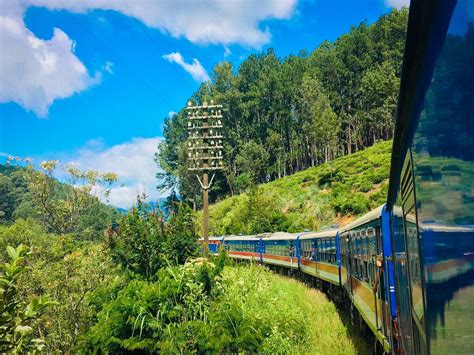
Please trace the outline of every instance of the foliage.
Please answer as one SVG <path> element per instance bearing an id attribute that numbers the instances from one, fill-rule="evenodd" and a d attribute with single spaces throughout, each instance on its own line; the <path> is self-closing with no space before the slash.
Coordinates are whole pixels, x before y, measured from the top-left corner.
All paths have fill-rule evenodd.
<path id="1" fill-rule="evenodd" d="M 27 301 L 18 291 L 18 278 L 29 269 L 23 265 L 29 249 L 23 245 L 19 245 L 16 249 L 8 245 L 6 249 L 10 262 L 6 262 L 0 265 L 0 352 L 5 353 L 18 353 L 34 351 L 40 351 L 45 347 L 43 338 L 35 338 L 33 326 L 36 320 L 38 319 L 48 306 L 55 304 L 45 297 L 32 298 Z"/>
<path id="2" fill-rule="evenodd" d="M 111 185 L 116 182 L 117 176 L 113 173 L 100 173 L 94 170 L 82 171 L 70 163 L 62 169 L 70 186 L 67 188 L 60 189 L 61 185 L 58 185 L 53 178 L 53 174 L 56 170 L 59 161 L 44 161 L 40 166 L 42 172 L 36 171 L 31 171 L 28 175 L 28 187 L 32 200 L 37 207 L 43 221 L 48 229 L 58 234 L 63 234 L 73 232 L 81 218 L 86 215 L 90 211 L 96 208 L 100 203 L 97 197 L 92 195 L 103 189 L 105 197 L 108 197 Z"/>
<path id="3" fill-rule="evenodd" d="M 119 230 L 109 234 L 108 243 L 114 260 L 121 265 L 125 270 L 148 279 L 153 279 L 157 271 L 169 263 L 180 264 L 184 263 L 187 258 L 195 254 L 197 250 L 196 242 L 197 236 L 194 231 L 193 216 L 187 206 L 177 205 L 176 212 L 172 211 L 166 223 L 162 214 L 156 211 L 149 212 L 146 205 L 140 202 L 137 207 L 133 208 L 121 221 Z"/>
<path id="4" fill-rule="evenodd" d="M 239 170 L 240 171 L 250 177 L 254 182 L 263 181 L 265 180 L 266 174 L 265 167 L 268 165 L 269 155 L 263 146 L 259 144 L 254 141 L 250 141 L 243 144 L 239 154 L 237 155 L 236 160 L 236 164 Z"/>
<path id="5" fill-rule="evenodd" d="M 205 259 L 200 258 L 183 265 L 161 269 L 156 282 L 133 280 L 122 290 L 118 294 L 116 298 L 104 306 L 98 316 L 98 322 L 89 331 L 84 338 L 83 351 L 88 352 L 92 351 L 108 353 L 113 353 L 128 350 L 152 352 L 161 351 L 168 353 L 173 352 L 191 352 L 204 345 L 198 341 L 203 335 L 204 327 L 201 323 L 208 319 L 210 310 L 210 302 L 222 292 L 222 288 L 219 283 L 219 274 L 215 273 L 216 266 Z"/>
<path id="6" fill-rule="evenodd" d="M 24 169 L 17 169 L 12 167 L 8 167 L 4 165 L 0 165 L 0 222 L 6 222 L 10 221 L 20 212 L 25 209 L 25 196 L 27 192 L 27 186 L 26 175 Z"/>
<path id="7" fill-rule="evenodd" d="M 211 82 L 204 83 L 189 99 L 198 104 L 211 99 L 223 105 L 224 145 L 223 149 L 225 170 L 218 173 L 210 190 L 210 201 L 217 201 L 227 196 L 246 191 L 252 184 L 268 182 L 333 160 L 338 157 L 353 153 L 371 146 L 378 141 L 392 139 L 408 13 L 408 9 L 394 10 L 388 14 L 383 15 L 372 26 L 362 22 L 333 42 L 324 42 L 310 54 L 305 51 L 280 59 L 272 49 L 251 55 L 237 67 L 225 61 L 218 63 L 211 74 Z M 156 161 L 161 168 L 159 176 L 162 187 L 175 187 L 183 199 L 197 209 L 202 205 L 200 187 L 194 173 L 187 170 L 187 121 L 185 108 L 172 117 L 165 119 L 164 140 L 159 146 Z M 363 209 L 365 203 L 360 199 L 351 203 L 358 206 L 355 210 Z"/>
<path id="8" fill-rule="evenodd" d="M 105 288 L 109 289 L 113 286 L 121 284 L 122 277 L 108 255 L 108 251 L 104 245 L 82 241 L 78 242 L 75 238 L 69 235 L 59 236 L 47 233 L 41 225 L 32 220 L 17 220 L 13 225 L 5 227 L 0 227 L 0 247 L 4 247 L 9 244 L 16 245 L 23 243 L 28 245 L 31 251 L 26 263 L 30 271 L 18 278 L 17 289 L 20 295 L 24 298 L 30 297 L 41 298 L 47 296 L 53 301 L 58 303 L 57 307 L 45 309 L 43 317 L 45 322 L 38 323 L 34 330 L 34 336 L 44 338 L 45 342 L 44 346 L 46 351 L 71 353 L 74 349 L 78 336 L 86 330 L 94 319 L 94 309 L 88 305 L 92 290 L 96 294 Z M 3 257 L 0 253 L 0 262 L 6 262 Z"/>
<path id="9" fill-rule="evenodd" d="M 71 166 L 64 168 L 70 171 L 62 174 L 64 179 L 75 186 L 61 183 L 52 177 L 54 165 L 45 163 L 46 171 L 41 172 L 33 170 L 31 165 L 26 167 L 6 165 L 0 165 L 0 223 L 8 224 L 21 219 L 34 219 L 46 224 L 49 231 L 74 233 L 78 238 L 88 240 L 99 239 L 103 230 L 118 217 L 118 212 L 113 208 L 101 203 L 97 198 L 99 191 L 107 192 L 107 188 L 116 178 L 114 174 L 100 174 L 94 171 L 82 172 Z"/>
<path id="10" fill-rule="evenodd" d="M 275 276 L 264 268 L 255 265 L 226 268 L 222 271 L 219 266 L 203 259 L 197 259 L 182 266 L 174 266 L 161 271 L 157 282 L 133 280 L 112 300 L 100 311 L 97 322 L 84 337 L 81 350 L 85 352 L 117 353 L 130 351 L 176 353 L 239 353 L 248 352 L 277 353 L 343 353 L 354 352 L 355 348 L 334 308 L 321 293 L 311 291 L 295 281 Z"/>
<path id="11" fill-rule="evenodd" d="M 210 206 L 210 234 L 220 235 L 246 233 L 250 234 L 274 231 L 284 231 L 297 232 L 307 229 L 316 230 L 346 221 L 348 217 L 360 215 L 384 203 L 387 191 L 391 151 L 391 141 L 378 143 L 370 148 L 294 174 L 269 183 L 250 188 L 248 192 L 238 196 L 230 197 Z M 201 222 L 201 212 L 197 212 L 197 222 Z"/>

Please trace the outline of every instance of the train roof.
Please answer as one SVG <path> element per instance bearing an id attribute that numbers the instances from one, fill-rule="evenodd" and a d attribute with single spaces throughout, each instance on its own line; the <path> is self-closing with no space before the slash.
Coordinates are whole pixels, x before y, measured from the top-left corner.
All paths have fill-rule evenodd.
<path id="1" fill-rule="evenodd" d="M 208 238 L 211 242 L 211 240 L 214 241 L 221 240 L 225 237 L 221 236 L 209 236 Z M 204 238 L 199 238 L 198 241 L 204 241 Z"/>
<path id="2" fill-rule="evenodd" d="M 336 229 L 329 229 L 331 230 L 326 230 L 315 232 L 305 232 L 300 234 L 300 239 L 311 239 L 327 237 L 335 237 L 337 233 L 338 230 Z"/>
<path id="3" fill-rule="evenodd" d="M 339 229 L 340 233 L 343 233 L 349 230 L 353 229 L 370 222 L 379 218 L 380 218 L 384 205 L 382 205 L 367 213 L 361 217 L 350 223 Z"/>
<path id="4" fill-rule="evenodd" d="M 238 241 L 251 240 L 258 241 L 259 239 L 254 235 L 239 235 L 237 236 L 235 235 L 225 236 L 225 241 Z"/>
<path id="5" fill-rule="evenodd" d="M 273 233 L 265 233 L 257 236 L 260 237 L 265 241 L 266 240 L 296 240 L 300 234 L 301 233 L 294 233 L 280 232 L 277 232 Z"/>

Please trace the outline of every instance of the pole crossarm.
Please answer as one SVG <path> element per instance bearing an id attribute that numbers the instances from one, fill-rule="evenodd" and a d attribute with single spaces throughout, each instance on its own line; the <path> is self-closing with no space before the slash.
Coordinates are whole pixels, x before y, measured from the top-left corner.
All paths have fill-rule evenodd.
<path id="1" fill-rule="evenodd" d="M 211 100 L 210 106 L 205 102 L 200 105 L 193 106 L 191 102 L 188 103 L 187 111 L 188 113 L 188 163 L 189 161 L 188 171 L 202 172 L 202 180 L 198 174 L 196 176 L 203 191 L 203 235 L 205 246 L 204 252 L 207 257 L 209 253 L 208 245 L 209 241 L 208 224 L 209 215 L 208 208 L 208 193 L 215 177 L 215 172 L 223 169 L 223 138 L 222 131 L 223 127 L 222 122 L 222 105 L 216 104 Z M 209 182 L 209 170 L 214 172 Z"/>

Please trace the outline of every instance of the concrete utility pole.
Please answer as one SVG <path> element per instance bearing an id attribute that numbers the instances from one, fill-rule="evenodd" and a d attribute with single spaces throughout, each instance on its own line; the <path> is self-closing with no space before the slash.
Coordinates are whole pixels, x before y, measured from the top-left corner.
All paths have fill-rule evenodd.
<path id="1" fill-rule="evenodd" d="M 206 258 L 209 254 L 209 250 L 208 245 L 209 241 L 208 230 L 208 191 L 212 183 L 215 176 L 215 171 L 223 169 L 223 155 L 222 150 L 223 146 L 222 123 L 222 105 L 215 105 L 212 99 L 209 106 L 206 101 L 200 106 L 193 106 L 191 102 L 188 102 L 188 128 L 189 132 L 188 143 L 188 159 L 190 163 L 188 170 L 198 172 L 202 172 L 202 181 L 197 173 L 196 176 L 203 190 L 203 225 L 204 251 Z M 209 174 L 211 170 L 213 174 L 209 182 Z"/>

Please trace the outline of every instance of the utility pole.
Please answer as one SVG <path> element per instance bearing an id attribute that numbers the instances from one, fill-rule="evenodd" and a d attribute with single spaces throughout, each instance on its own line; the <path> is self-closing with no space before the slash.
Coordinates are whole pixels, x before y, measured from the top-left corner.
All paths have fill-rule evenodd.
<path id="1" fill-rule="evenodd" d="M 204 253 L 206 257 L 210 254 L 208 246 L 209 241 L 208 222 L 209 217 L 208 206 L 208 191 L 212 183 L 215 176 L 215 172 L 223 169 L 223 155 L 222 150 L 223 146 L 222 123 L 222 105 L 217 105 L 211 100 L 209 105 L 204 101 L 201 106 L 193 106 L 191 102 L 188 102 L 188 129 L 189 133 L 188 140 L 188 155 L 189 165 L 188 170 L 197 172 L 196 176 L 203 190 L 203 225 Z M 209 172 L 213 173 L 209 182 Z M 202 179 L 198 176 L 202 172 Z"/>

